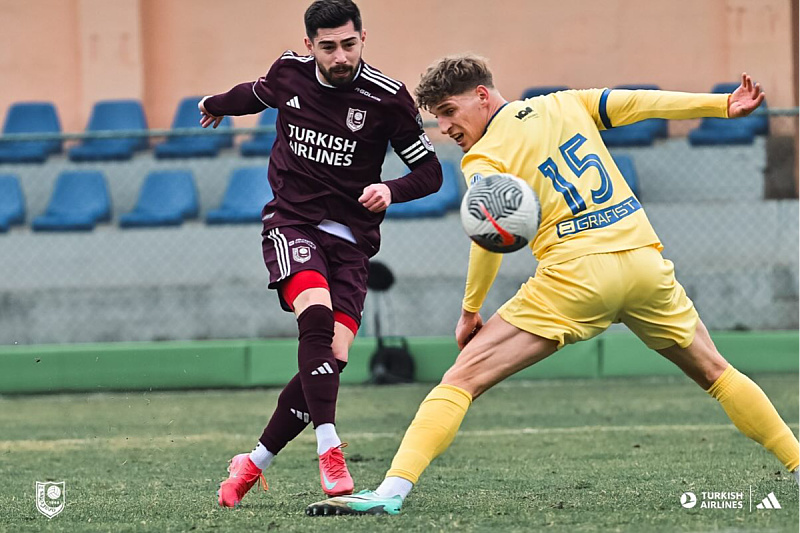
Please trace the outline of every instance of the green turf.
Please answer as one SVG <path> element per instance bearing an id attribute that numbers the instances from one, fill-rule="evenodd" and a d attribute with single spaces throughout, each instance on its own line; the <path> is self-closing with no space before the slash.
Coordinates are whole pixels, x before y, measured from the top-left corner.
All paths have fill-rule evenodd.
<path id="1" fill-rule="evenodd" d="M 219 509 L 214 494 L 230 456 L 251 449 L 277 399 L 277 390 L 0 397 L 0 529 L 10 531 L 555 531 L 798 531 L 798 488 L 775 458 L 734 430 L 717 403 L 685 378 L 519 381 L 498 386 L 475 403 L 452 447 L 429 468 L 398 517 L 305 517 L 304 506 L 321 498 L 313 435 L 308 431 L 281 453 L 267 473 L 270 492 L 248 494 L 239 510 Z M 407 425 L 429 388 L 428 384 L 387 388 L 343 386 L 340 396 L 339 425 L 341 436 L 349 442 L 349 465 L 358 489 L 375 487 L 381 479 Z M 798 416 L 798 376 L 763 375 L 755 377 L 796 432 Z M 682 509 L 678 500 L 684 491 L 744 492 L 744 509 Z M 38 480 L 66 481 L 66 509 L 50 522 L 35 510 L 34 483 Z M 783 508 L 779 510 L 755 510 L 755 504 L 773 491 Z M 752 488 L 753 510 L 748 507 Z"/>

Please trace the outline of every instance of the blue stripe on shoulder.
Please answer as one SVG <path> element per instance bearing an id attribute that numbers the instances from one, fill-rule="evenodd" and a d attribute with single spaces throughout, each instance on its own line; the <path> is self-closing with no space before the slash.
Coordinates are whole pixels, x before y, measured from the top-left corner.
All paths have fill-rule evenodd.
<path id="1" fill-rule="evenodd" d="M 602 122 L 606 129 L 610 129 L 613 127 L 607 113 L 607 98 L 610 93 L 610 89 L 606 88 L 603 92 L 600 99 L 599 106 L 599 114 Z"/>

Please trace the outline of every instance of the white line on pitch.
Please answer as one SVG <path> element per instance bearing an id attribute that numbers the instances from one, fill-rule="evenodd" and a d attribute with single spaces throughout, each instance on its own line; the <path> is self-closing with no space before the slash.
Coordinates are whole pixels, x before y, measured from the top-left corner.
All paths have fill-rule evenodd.
<path id="1" fill-rule="evenodd" d="M 116 448 L 167 448 L 174 445 L 191 444 L 200 442 L 227 441 L 254 441 L 256 435 L 232 434 L 215 432 L 211 433 L 188 435 L 162 435 L 147 437 L 103 437 L 68 439 L 27 440 L 8 440 L 0 441 L 0 452 L 25 451 L 37 450 L 46 451 L 58 451 L 68 448 L 72 449 L 93 446 Z M 544 435 L 595 433 L 628 433 L 710 431 L 736 431 L 732 424 L 704 425 L 641 425 L 619 426 L 581 426 L 557 428 L 537 428 L 533 427 L 477 430 L 465 430 L 458 433 L 458 438 L 480 438 L 504 436 Z M 342 432 L 342 437 L 351 441 L 375 439 L 394 438 L 399 440 L 404 432 Z M 304 441 L 313 441 L 314 437 L 310 431 L 298 438 Z M 796 430 L 798 424 L 790 424 L 791 429 Z"/>

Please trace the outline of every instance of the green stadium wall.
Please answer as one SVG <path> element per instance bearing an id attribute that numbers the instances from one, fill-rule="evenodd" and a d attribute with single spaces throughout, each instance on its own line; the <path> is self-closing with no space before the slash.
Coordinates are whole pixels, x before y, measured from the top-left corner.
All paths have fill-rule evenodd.
<path id="1" fill-rule="evenodd" d="M 283 386 L 296 371 L 296 340 L 250 340 L 165 342 L 18 346 L 0 347 L 0 394 L 71 392 L 94 392 L 128 390 L 162 390 Z M 545 360 L 516 374 L 513 379 L 590 378 L 656 375 L 680 375 L 678 368 L 648 349 L 633 335 L 623 332 L 610 332 L 592 340 L 567 347 Z M 734 366 L 746 373 L 799 372 L 799 337 L 797 331 L 780 332 L 719 332 L 712 335 L 719 349 Z M 449 337 L 408 338 L 409 349 L 416 363 L 416 380 L 423 382 L 436 382 L 453 362 L 458 351 L 453 339 Z M 356 340 L 351 350 L 349 366 L 342 375 L 342 382 L 351 384 L 366 383 L 369 378 L 369 359 L 376 346 L 373 337 Z"/>

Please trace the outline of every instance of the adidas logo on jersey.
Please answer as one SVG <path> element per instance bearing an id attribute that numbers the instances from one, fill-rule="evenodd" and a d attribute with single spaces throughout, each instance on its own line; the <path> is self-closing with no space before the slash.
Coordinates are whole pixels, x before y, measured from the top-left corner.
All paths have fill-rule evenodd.
<path id="1" fill-rule="evenodd" d="M 300 109 L 300 105 L 299 98 L 298 96 L 295 96 L 285 103 L 287 104 L 286 105 L 293 108 Z"/>
<path id="2" fill-rule="evenodd" d="M 328 362 L 325 362 L 324 364 L 320 366 L 315 370 L 311 372 L 311 375 L 332 374 L 334 373 L 334 372 Z"/>
<path id="3" fill-rule="evenodd" d="M 769 509 L 767 510 L 776 509 L 780 509 L 782 508 L 780 504 L 772 491 L 762 501 L 762 502 L 756 505 L 756 509 Z"/>

